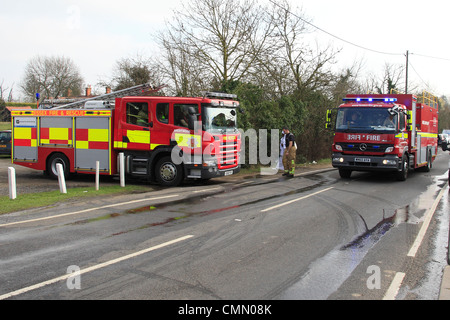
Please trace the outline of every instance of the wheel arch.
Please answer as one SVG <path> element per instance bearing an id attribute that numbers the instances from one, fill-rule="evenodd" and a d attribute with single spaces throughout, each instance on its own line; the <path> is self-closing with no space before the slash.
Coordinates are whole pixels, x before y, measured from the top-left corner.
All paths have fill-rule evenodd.
<path id="1" fill-rule="evenodd" d="M 70 155 L 69 155 L 62 151 L 58 150 L 52 152 L 47 155 L 45 163 L 45 169 L 44 174 L 49 175 L 54 178 L 58 176 L 51 172 L 52 168 L 51 169 L 52 164 L 52 160 L 58 156 L 65 161 L 67 161 L 67 170 L 64 170 L 67 179 L 70 173 L 74 172 L 73 163 L 72 163 Z"/>
<path id="2" fill-rule="evenodd" d="M 175 147 L 165 146 L 162 146 L 155 148 L 150 158 L 150 166 L 151 166 L 150 170 L 151 176 L 150 174 L 150 178 L 153 182 L 156 178 L 156 165 L 160 159 L 167 156 L 171 156 L 173 151 Z M 184 165 L 180 165 L 183 171 L 183 178 L 185 175 Z M 179 149 L 180 153 L 181 152 L 183 150 Z"/>

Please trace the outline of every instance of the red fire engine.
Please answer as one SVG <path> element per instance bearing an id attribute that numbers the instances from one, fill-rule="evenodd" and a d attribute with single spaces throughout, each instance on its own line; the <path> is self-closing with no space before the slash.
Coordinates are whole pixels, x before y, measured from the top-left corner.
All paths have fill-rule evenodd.
<path id="1" fill-rule="evenodd" d="M 341 178 L 350 178 L 352 171 L 391 171 L 396 173 L 398 180 L 406 181 L 409 169 L 421 169 L 425 171 L 429 171 L 437 154 L 438 116 L 438 98 L 426 93 L 418 99 L 415 95 L 407 94 L 369 95 L 349 95 L 344 99 L 344 103 L 337 108 L 334 139 L 332 147 L 332 166 L 339 169 Z M 327 120 L 327 128 L 331 123 L 331 111 L 328 111 Z"/>
<path id="2" fill-rule="evenodd" d="M 143 93 L 147 94 L 150 86 L 146 84 L 50 109 L 21 110 L 12 111 L 12 163 L 47 172 L 50 176 L 57 177 L 56 164 L 62 163 L 65 174 L 76 173 L 95 173 L 97 160 L 100 164 L 100 175 L 116 175 L 119 170 L 119 154 L 123 152 L 125 161 L 125 173 L 130 176 L 142 177 L 165 186 L 174 186 L 180 184 L 185 178 L 204 179 L 233 174 L 239 172 L 240 135 L 236 125 L 238 102 L 235 95 L 219 93 L 205 93 L 204 97 L 195 98 L 152 96 L 138 96 Z"/>

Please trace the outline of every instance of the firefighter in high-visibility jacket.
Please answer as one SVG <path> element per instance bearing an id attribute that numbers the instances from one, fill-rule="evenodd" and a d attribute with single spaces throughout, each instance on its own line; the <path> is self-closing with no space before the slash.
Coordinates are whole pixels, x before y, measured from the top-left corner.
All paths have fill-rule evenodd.
<path id="1" fill-rule="evenodd" d="M 285 150 L 283 156 L 282 163 L 283 161 L 284 171 L 283 176 L 292 177 L 294 176 L 295 171 L 296 149 L 295 137 L 286 126 L 283 129 L 283 133 L 285 136 Z"/>

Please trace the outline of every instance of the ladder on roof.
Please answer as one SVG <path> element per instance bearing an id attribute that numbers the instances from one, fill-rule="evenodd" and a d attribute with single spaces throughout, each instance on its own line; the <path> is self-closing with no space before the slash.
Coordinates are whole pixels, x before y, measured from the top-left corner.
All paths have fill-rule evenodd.
<path id="1" fill-rule="evenodd" d="M 235 94 L 230 94 L 219 92 L 202 92 L 203 96 L 203 98 L 219 99 L 230 100 L 235 100 L 237 99 L 237 95 Z"/>
<path id="2" fill-rule="evenodd" d="M 163 85 L 155 88 L 154 89 L 150 83 L 143 84 L 124 89 L 113 92 L 82 100 L 74 102 L 60 106 L 52 108 L 53 109 L 79 108 L 83 108 L 86 102 L 90 101 L 101 100 L 112 100 L 116 98 L 127 96 L 139 96 L 145 94 L 153 93 L 158 91 L 162 89 L 166 85 Z"/>

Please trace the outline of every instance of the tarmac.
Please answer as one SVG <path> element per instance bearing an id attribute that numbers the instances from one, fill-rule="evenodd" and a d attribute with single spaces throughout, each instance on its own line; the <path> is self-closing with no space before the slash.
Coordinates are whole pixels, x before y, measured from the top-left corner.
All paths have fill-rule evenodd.
<path id="1" fill-rule="evenodd" d="M 438 300 L 450 300 L 450 254 L 448 254 L 449 257 L 447 262 L 448 264 L 444 267 L 440 289 L 439 294 Z M 331 165 L 325 165 L 299 166 L 296 167 L 296 176 L 306 175 L 328 171 L 335 170 Z M 218 180 L 222 180 L 225 182 L 229 182 L 235 179 L 242 179 L 242 174 L 239 178 L 232 176 L 217 178 Z M 260 176 L 268 175 L 265 177 L 269 180 L 271 175 L 268 171 L 267 173 L 263 174 L 250 173 L 243 175 L 248 177 L 255 176 Z M 449 184 L 450 182 L 450 173 L 449 175 Z M 450 193 L 450 188 L 447 186 Z"/>
<path id="2" fill-rule="evenodd" d="M 441 285 L 440 290 L 439 296 L 439 300 L 450 300 L 450 267 L 448 264 L 444 269 Z"/>
<path id="3" fill-rule="evenodd" d="M 450 265 L 447 265 L 444 269 L 440 288 L 438 300 L 450 300 Z M 313 173 L 318 173 L 327 171 L 336 170 L 330 165 L 321 165 L 323 166 L 317 165 L 319 166 L 297 167 L 296 166 L 296 176 L 307 175 Z M 450 181 L 450 172 L 449 175 L 449 184 L 447 184 L 447 189 L 448 187 L 450 193 L 450 186 L 449 188 Z M 450 254 L 448 254 L 449 258 L 448 263 L 450 263 Z M 297 172 L 301 172 L 299 175 Z M 250 173 L 249 176 L 253 176 Z"/>

